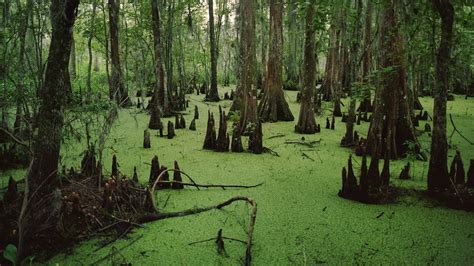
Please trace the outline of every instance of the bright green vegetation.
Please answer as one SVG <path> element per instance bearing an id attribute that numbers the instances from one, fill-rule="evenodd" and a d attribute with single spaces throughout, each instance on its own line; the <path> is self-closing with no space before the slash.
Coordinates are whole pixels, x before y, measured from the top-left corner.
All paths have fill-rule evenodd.
<path id="1" fill-rule="evenodd" d="M 345 133 L 345 124 L 336 119 L 336 131 L 325 129 L 325 116 L 316 118 L 323 128 L 320 134 L 304 136 L 309 141 L 322 139 L 314 150 L 301 145 L 284 144 L 285 140 L 299 140 L 303 135 L 293 134 L 295 122 L 264 123 L 264 145 L 278 153 L 280 158 L 270 154 L 256 155 L 249 153 L 220 153 L 202 150 L 208 107 L 217 115 L 217 104 L 202 102 L 203 96 L 190 95 L 190 111 L 196 104 L 200 111 L 200 118 L 197 122 L 197 131 L 177 130 L 177 136 L 172 140 L 156 137 L 156 132 L 152 131 L 151 149 L 142 149 L 143 131 L 147 126 L 150 117 L 144 112 L 137 113 L 137 108 L 121 110 L 104 150 L 105 171 L 109 173 L 112 154 L 117 154 L 121 172 L 131 176 L 136 165 L 142 182 L 147 182 L 151 158 L 157 154 L 161 164 L 171 167 L 174 160 L 178 161 L 182 170 L 192 176 L 196 182 L 206 184 L 254 184 L 265 182 L 263 186 L 250 189 L 197 189 L 189 187 L 182 191 L 158 191 L 158 203 L 164 212 L 181 210 L 197 206 L 205 206 L 221 202 L 235 195 L 246 195 L 256 200 L 258 205 L 257 220 L 254 235 L 253 260 L 257 265 L 292 264 L 406 263 L 413 264 L 471 264 L 474 260 L 474 214 L 438 206 L 415 193 L 401 197 L 397 203 L 385 205 L 367 205 L 339 198 L 337 194 L 341 183 L 341 169 L 346 163 L 350 150 L 339 147 L 340 138 Z M 140 239 L 119 252 L 133 265 L 188 264 L 203 265 L 226 264 L 238 264 L 245 251 L 245 244 L 226 240 L 225 247 L 230 257 L 224 257 L 217 254 L 213 241 L 192 245 L 188 243 L 215 237 L 221 227 L 225 236 L 245 240 L 250 208 L 242 202 L 219 211 L 149 223 L 113 244 L 95 252 L 99 238 L 84 242 L 70 253 L 57 255 L 47 263 L 54 264 L 90 264 L 107 255 L 114 247 L 120 249 L 141 235 Z M 473 114 L 474 102 L 457 95 L 456 100 L 448 103 L 448 113 L 452 115 L 458 129 L 470 139 L 474 139 Z M 426 189 L 427 162 L 414 162 L 414 180 L 406 181 L 398 180 L 398 176 L 406 160 L 391 163 L 391 181 L 394 186 Z M 77 168 L 86 145 L 69 141 L 62 149 L 62 161 Z M 451 145 L 461 150 L 466 169 L 470 158 L 474 158 L 474 149 L 456 133 L 451 140 Z M 299 106 L 295 101 L 297 92 L 285 92 L 293 113 L 297 117 Z M 21 178 L 25 170 L 2 173 L 2 186 L 6 185 L 6 177 L 11 174 Z M 426 133 L 419 138 L 423 148 L 429 147 L 430 139 Z M 432 98 L 421 98 L 423 106 L 431 112 Z M 363 135 L 367 132 L 368 122 L 355 128 Z M 355 172 L 359 169 L 360 157 L 354 157 Z M 231 101 L 225 101 L 220 103 L 227 111 Z M 193 116 L 191 112 L 185 116 L 188 126 Z M 448 138 L 452 131 L 452 125 L 448 124 Z M 420 129 L 424 129 L 424 122 L 420 121 Z M 169 196 L 167 206 L 163 206 Z M 110 264 L 110 259 L 102 262 Z M 279 135 L 284 136 L 267 139 Z"/>

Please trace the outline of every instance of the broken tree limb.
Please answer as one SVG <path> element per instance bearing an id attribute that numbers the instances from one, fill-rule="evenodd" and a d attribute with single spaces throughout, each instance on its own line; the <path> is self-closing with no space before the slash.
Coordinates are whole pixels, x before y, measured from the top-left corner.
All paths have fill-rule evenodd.
<path id="1" fill-rule="evenodd" d="M 450 136 L 451 139 L 455 132 L 456 132 L 465 140 L 469 143 L 469 144 L 474 145 L 474 143 L 472 142 L 463 135 L 456 127 L 453 120 L 452 115 L 453 114 L 448 115 L 450 116 L 450 120 L 453 127 L 453 131 Z"/>
<path id="2" fill-rule="evenodd" d="M 307 141 L 309 142 L 302 140 L 304 141 L 297 141 L 287 140 L 283 143 L 286 144 L 296 144 L 306 146 L 312 148 L 316 145 L 314 144 L 318 144 L 322 141 L 321 140 L 311 141 Z"/>
<path id="3" fill-rule="evenodd" d="M 200 213 L 208 211 L 215 209 L 221 209 L 237 201 L 244 201 L 252 206 L 252 210 L 250 218 L 250 221 L 247 233 L 247 238 L 246 242 L 247 246 L 245 256 L 244 265 L 250 265 L 252 257 L 251 251 L 252 243 L 252 238 L 255 225 L 256 216 L 257 210 L 257 203 L 252 199 L 248 197 L 242 196 L 235 196 L 219 204 L 205 207 L 197 208 L 193 208 L 182 211 L 165 213 L 152 213 L 143 215 L 137 219 L 137 223 L 145 223 L 164 219 L 178 217 L 182 217 L 186 216 Z"/>
<path id="4" fill-rule="evenodd" d="M 216 188 L 214 187 L 221 188 L 252 188 L 260 186 L 264 184 L 264 182 L 254 185 L 229 185 L 211 184 L 207 184 L 209 185 L 203 184 L 187 183 L 175 181 L 158 181 L 157 184 L 180 184 L 184 186 L 190 186 L 208 188 Z"/>

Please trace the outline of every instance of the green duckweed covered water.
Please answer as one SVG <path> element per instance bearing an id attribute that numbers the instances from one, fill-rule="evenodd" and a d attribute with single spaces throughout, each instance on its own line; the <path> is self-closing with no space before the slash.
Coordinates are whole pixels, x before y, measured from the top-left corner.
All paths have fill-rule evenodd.
<path id="1" fill-rule="evenodd" d="M 157 197 L 163 212 L 183 210 L 188 208 L 216 204 L 236 195 L 244 195 L 255 199 L 258 205 L 257 219 L 253 239 L 253 261 L 255 265 L 318 264 L 451 264 L 472 265 L 474 261 L 474 214 L 437 206 L 414 195 L 401 198 L 398 203 L 385 205 L 367 205 L 339 198 L 337 194 L 341 184 L 341 169 L 346 163 L 351 150 L 338 147 L 346 125 L 337 118 L 335 131 L 325 129 L 326 116 L 316 118 L 323 128 L 321 134 L 305 135 L 307 141 L 322 140 L 313 150 L 301 145 L 284 144 L 285 140 L 298 140 L 303 136 L 293 133 L 295 122 L 266 123 L 263 127 L 264 145 L 278 153 L 280 158 L 269 154 L 256 155 L 249 153 L 220 153 L 202 150 L 208 109 L 217 114 L 218 104 L 202 102 L 203 96 L 189 95 L 191 111 L 197 105 L 200 111 L 200 119 L 196 121 L 197 131 L 182 129 L 176 131 L 177 136 L 171 140 L 155 136 L 157 132 L 152 130 L 151 149 L 142 149 L 143 131 L 148 125 L 149 116 L 134 109 L 122 110 L 109 138 L 104 153 L 105 170 L 110 171 L 111 157 L 115 152 L 122 172 L 131 176 L 136 165 L 141 182 L 148 181 L 151 157 L 158 155 L 161 164 L 171 167 L 174 160 L 178 161 L 181 169 L 192 176 L 196 182 L 206 184 L 254 184 L 265 182 L 263 186 L 250 189 L 203 189 L 187 188 L 182 191 L 160 191 Z M 104 239 L 95 239 L 84 242 L 66 254 L 59 254 L 50 260 L 47 264 L 74 265 L 91 264 L 106 256 L 111 250 L 125 247 L 116 258 L 123 258 L 135 265 L 177 265 L 188 264 L 199 265 L 240 264 L 245 251 L 245 244 L 233 241 L 224 242 L 228 257 L 218 255 L 213 241 L 193 245 L 189 243 L 214 237 L 222 227 L 224 236 L 245 240 L 250 210 L 248 205 L 237 203 L 225 208 L 196 215 L 153 222 L 135 230 L 124 239 L 97 251 L 97 243 Z M 455 101 L 448 103 L 448 113 L 452 114 L 458 129 L 470 139 L 474 139 L 473 113 L 474 101 L 457 96 Z M 397 178 L 406 160 L 391 163 L 392 185 L 422 189 L 426 188 L 427 162 L 416 162 L 414 166 L 414 180 L 402 181 Z M 71 143 L 63 148 L 62 160 L 68 166 L 79 166 L 84 145 Z M 462 151 L 465 168 L 469 166 L 469 159 L 474 157 L 474 149 L 456 133 L 452 138 L 452 145 Z M 298 118 L 299 106 L 295 101 L 297 92 L 286 92 L 294 116 Z M 24 174 L 23 170 L 3 172 L 2 185 L 6 184 L 8 175 L 19 177 Z M 421 98 L 423 106 L 432 114 L 432 98 Z M 363 122 L 357 129 L 362 137 L 366 135 L 368 124 Z M 419 139 L 425 149 L 429 147 L 430 138 L 425 134 Z M 221 104 L 227 112 L 231 102 L 222 100 Z M 190 111 L 185 117 L 188 126 L 194 114 Z M 355 157 L 355 172 L 359 169 L 360 157 Z M 103 260 L 100 264 L 109 265 L 111 260 Z M 448 137 L 453 129 L 449 123 Z M 424 121 L 420 121 L 420 129 L 424 128 Z M 451 148 L 449 161 L 455 152 Z M 169 196 L 166 207 L 162 207 Z M 267 139 L 279 135 L 286 136 Z M 141 238 L 129 245 L 137 237 Z"/>

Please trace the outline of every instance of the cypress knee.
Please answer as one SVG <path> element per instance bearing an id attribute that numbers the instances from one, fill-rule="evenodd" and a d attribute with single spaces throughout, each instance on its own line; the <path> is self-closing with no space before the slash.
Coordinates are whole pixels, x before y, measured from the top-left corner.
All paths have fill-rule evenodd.
<path id="1" fill-rule="evenodd" d="M 174 170 L 175 170 L 173 174 L 173 181 L 177 183 L 172 183 L 171 189 L 183 189 L 184 187 L 184 185 L 182 183 L 182 179 L 180 169 L 178 164 L 176 160 L 174 163 Z"/>
<path id="2" fill-rule="evenodd" d="M 159 180 L 158 185 L 157 187 L 163 189 L 167 189 L 171 188 L 171 184 L 169 183 L 159 183 L 162 182 L 168 182 L 169 180 L 169 172 L 167 171 L 167 167 L 163 166 L 161 166 L 160 170 L 160 174 L 161 176 Z"/>
<path id="3" fill-rule="evenodd" d="M 189 130 L 194 131 L 196 130 L 196 124 L 195 119 L 193 119 L 190 124 L 189 129 Z"/>
<path id="4" fill-rule="evenodd" d="M 213 150 L 216 149 L 216 136 L 215 123 L 213 115 L 209 110 L 208 113 L 208 118 L 207 129 L 203 147 L 203 149 Z"/>
<path id="5" fill-rule="evenodd" d="M 152 186 L 156 180 L 160 173 L 160 169 L 158 157 L 155 155 L 152 160 L 151 165 L 149 180 L 149 185 Z"/>
<path id="6" fill-rule="evenodd" d="M 150 137 L 150 133 L 147 129 L 145 130 L 144 131 L 144 136 L 143 147 L 146 148 L 151 148 Z"/>
<path id="7" fill-rule="evenodd" d="M 219 106 L 219 114 L 220 112 L 219 119 L 219 130 L 216 145 L 216 151 L 221 152 L 227 152 L 229 149 L 229 145 L 227 137 L 227 122 L 225 112 L 223 112 L 221 106 Z"/>
<path id="8" fill-rule="evenodd" d="M 199 118 L 199 113 L 198 108 L 199 107 L 195 106 L 194 113 L 194 119 L 198 120 Z"/>
<path id="9" fill-rule="evenodd" d="M 168 139 L 171 139 L 176 136 L 173 123 L 170 121 L 168 121 L 168 136 L 167 134 Z"/>
<path id="10" fill-rule="evenodd" d="M 114 153 L 112 160 L 112 176 L 117 177 L 118 175 L 118 165 L 116 156 Z"/>
<path id="11" fill-rule="evenodd" d="M 262 132 L 262 127 L 260 122 L 257 122 L 254 128 L 249 137 L 249 150 L 256 154 L 261 154 L 263 151 Z"/>
<path id="12" fill-rule="evenodd" d="M 181 115 L 180 124 L 180 128 L 185 129 L 186 127 L 186 123 L 183 115 Z"/>

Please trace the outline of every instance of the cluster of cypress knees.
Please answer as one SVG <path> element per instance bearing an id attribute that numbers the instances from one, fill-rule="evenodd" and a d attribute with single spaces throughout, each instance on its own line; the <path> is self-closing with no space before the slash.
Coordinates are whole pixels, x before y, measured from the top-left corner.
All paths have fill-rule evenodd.
<path id="1" fill-rule="evenodd" d="M 168 121 L 167 128 L 167 138 L 170 139 L 174 138 L 176 136 L 175 129 L 185 129 L 186 127 L 186 122 L 183 115 L 181 114 L 175 114 L 175 123 Z M 195 106 L 194 115 L 194 117 L 189 126 L 189 130 L 194 131 L 196 130 L 196 124 L 195 120 L 200 118 L 199 117 L 199 113 L 198 108 L 199 107 Z M 146 148 L 151 148 L 150 135 L 149 129 L 145 129 L 144 132 L 144 136 L 143 147 Z M 163 133 L 164 128 L 163 124 L 160 119 L 158 128 L 159 130 L 159 135 L 160 137 L 164 137 L 164 131 Z"/>
<path id="2" fill-rule="evenodd" d="M 77 237 L 78 233 L 89 231 L 103 230 L 104 227 L 116 228 L 108 225 L 117 224 L 113 216 L 123 220 L 134 221 L 145 213 L 152 213 L 156 212 L 150 191 L 155 184 L 155 189 L 183 189 L 184 187 L 178 162 L 174 161 L 173 181 L 170 181 L 169 171 L 165 165 L 160 166 L 157 155 L 152 159 L 149 179 L 147 185 L 139 182 L 136 166 L 132 179 L 120 173 L 117 157 L 113 155 L 111 173 L 108 177 L 102 178 L 102 165 L 96 160 L 93 147 L 85 153 L 81 162 L 81 168 L 78 172 L 72 167 L 67 171 L 65 166 L 59 175 L 61 182 L 60 189 L 53 200 L 57 201 L 57 212 L 50 214 L 59 216 L 59 222 L 50 227 L 61 234 L 52 233 L 50 237 L 55 239 L 59 246 L 63 243 L 73 243 L 63 240 Z M 18 237 L 16 233 L 18 229 L 17 222 L 22 203 L 23 193 L 18 188 L 18 182 L 10 176 L 7 188 L 0 202 L 0 238 L 0 243 L 14 243 Z"/>
<path id="3" fill-rule="evenodd" d="M 359 183 L 354 173 L 352 163 L 352 157 L 350 154 L 347 167 L 342 167 L 342 187 L 338 194 L 341 197 L 358 201 L 370 203 L 379 202 L 383 200 L 383 191 L 387 189 L 389 185 L 390 173 L 389 165 L 390 161 L 387 157 L 384 160 L 383 168 L 381 173 L 379 173 L 378 164 L 378 159 L 372 159 L 369 167 L 367 167 L 367 159 L 366 155 L 363 155 L 360 172 Z M 450 181 L 454 187 L 464 187 L 468 189 L 474 189 L 474 159 L 471 159 L 469 169 L 467 173 L 467 180 L 460 152 L 458 150 L 452 161 L 449 174 L 450 178 Z M 410 166 L 409 162 L 402 170 L 399 177 L 401 179 L 409 179 Z"/>
<path id="4" fill-rule="evenodd" d="M 232 143 L 227 132 L 227 117 L 225 112 L 219 105 L 219 127 L 218 134 L 216 134 L 214 115 L 208 110 L 208 118 L 206 135 L 202 149 L 213 150 L 220 152 L 225 152 L 229 151 L 229 145 L 232 152 L 242 152 L 244 151 L 241 138 L 242 134 L 241 129 L 238 122 L 235 123 L 232 134 Z M 262 127 L 261 122 L 257 122 L 250 127 L 249 133 L 249 139 L 248 146 L 249 150 L 256 154 L 262 153 L 264 149 L 262 139 Z"/>

